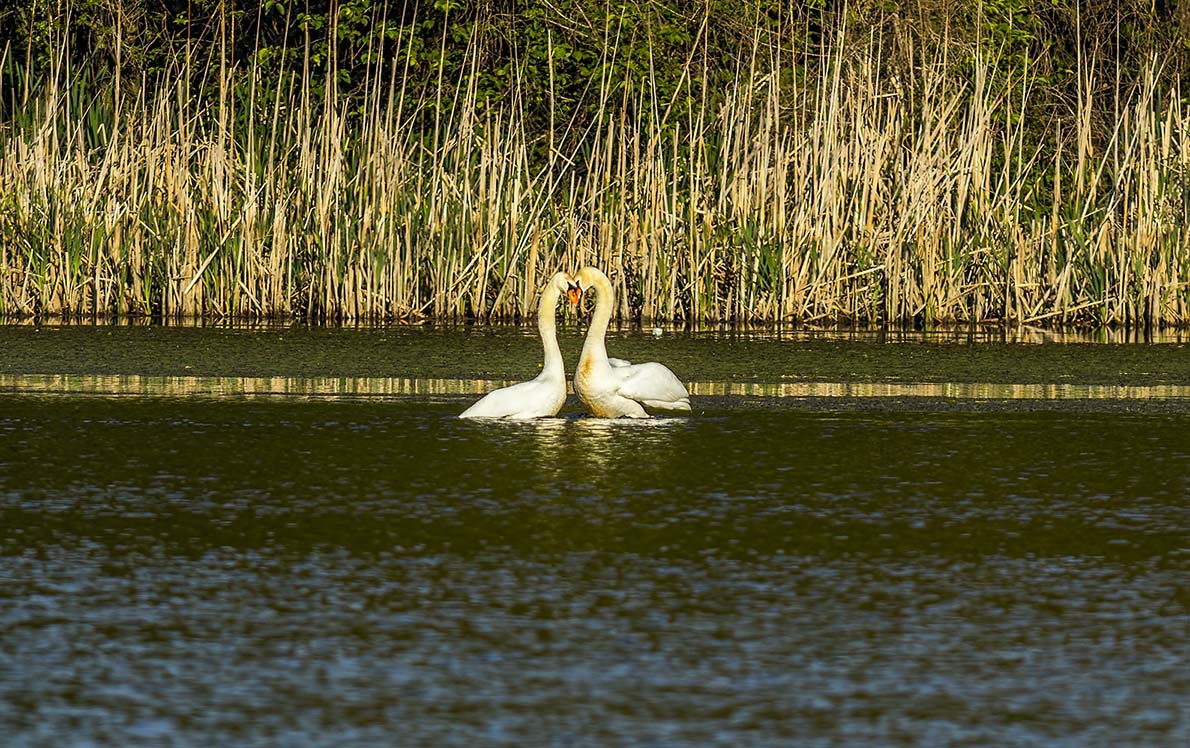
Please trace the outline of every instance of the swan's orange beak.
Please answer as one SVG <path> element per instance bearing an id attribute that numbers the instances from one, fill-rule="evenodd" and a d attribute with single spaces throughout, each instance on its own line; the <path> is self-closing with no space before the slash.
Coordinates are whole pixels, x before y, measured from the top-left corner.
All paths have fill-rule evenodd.
<path id="1" fill-rule="evenodd" d="M 582 296 L 582 288 L 576 285 L 569 285 L 567 291 L 567 296 L 572 308 L 577 309 Z"/>

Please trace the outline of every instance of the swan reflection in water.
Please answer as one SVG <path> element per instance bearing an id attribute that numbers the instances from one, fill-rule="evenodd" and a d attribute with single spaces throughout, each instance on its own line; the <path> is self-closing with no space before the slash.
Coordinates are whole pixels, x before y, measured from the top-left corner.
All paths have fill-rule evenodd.
<path id="1" fill-rule="evenodd" d="M 498 435 L 497 440 L 506 442 L 499 449 L 523 449 L 535 468 L 543 475 L 558 477 L 568 474 L 574 475 L 577 467 L 581 472 L 617 470 L 635 460 L 640 448 L 645 445 L 668 444 L 674 436 L 688 426 L 690 419 L 678 417 L 658 417 L 647 419 L 609 419 L 584 416 L 574 412 L 564 412 L 562 417 L 542 418 L 530 420 L 493 420 L 483 424 L 483 434 Z"/>
<path id="2" fill-rule="evenodd" d="M 581 417 L 570 422 L 571 441 L 576 447 L 569 469 L 573 473 L 575 464 L 585 466 L 587 474 L 599 474 L 621 469 L 627 463 L 637 465 L 640 448 L 645 445 L 665 445 L 671 443 L 675 435 L 686 429 L 690 422 L 690 418 L 678 417 L 659 417 L 639 419 Z"/>

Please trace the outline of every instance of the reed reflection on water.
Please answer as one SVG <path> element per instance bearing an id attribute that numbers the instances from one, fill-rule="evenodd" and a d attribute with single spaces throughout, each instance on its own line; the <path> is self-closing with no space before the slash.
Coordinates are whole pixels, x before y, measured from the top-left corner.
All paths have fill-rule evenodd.
<path id="1" fill-rule="evenodd" d="M 608 422 L 571 416 L 526 423 L 477 423 L 457 420 L 460 399 L 301 397 L 50 397 L 0 395 L 0 724 L 7 745 L 360 746 L 391 745 L 930 745 L 1183 746 L 1190 740 L 1186 573 L 1190 572 L 1190 415 L 1087 412 L 812 412 L 708 408 L 690 418 Z"/>
<path id="2" fill-rule="evenodd" d="M 206 377 L 200 376 L 0 374 L 0 393 L 21 394 L 77 394 L 233 398 L 250 397 L 311 398 L 478 396 L 514 381 L 480 379 L 391 377 Z M 1181 400 L 1190 398 L 1190 385 L 1171 384 L 1143 385 L 1039 383 L 937 382 L 907 383 L 895 382 L 690 382 L 685 383 L 692 396 L 796 398 L 940 398 L 971 400 Z"/>
<path id="3" fill-rule="evenodd" d="M 939 325 L 930 329 L 801 325 L 775 325 L 771 323 L 723 323 L 702 321 L 689 324 L 655 322 L 644 325 L 633 323 L 612 323 L 610 329 L 617 334 L 646 331 L 651 335 L 694 335 L 705 338 L 719 339 L 835 341 L 924 342 L 1042 344 L 1184 344 L 1190 342 L 1190 330 L 1174 327 L 1042 327 L 1034 325 Z M 126 327 L 272 332 L 309 328 L 379 331 L 407 329 L 429 329 L 456 334 L 473 330 L 476 325 L 455 323 L 378 325 L 374 323 L 344 321 L 329 325 L 288 320 L 230 318 L 116 316 L 76 319 L 23 317 L 0 319 L 0 325 L 13 327 L 74 328 L 97 326 L 99 330 Z M 526 336 L 537 337 L 535 323 L 502 323 L 496 322 L 483 327 L 520 330 Z"/>

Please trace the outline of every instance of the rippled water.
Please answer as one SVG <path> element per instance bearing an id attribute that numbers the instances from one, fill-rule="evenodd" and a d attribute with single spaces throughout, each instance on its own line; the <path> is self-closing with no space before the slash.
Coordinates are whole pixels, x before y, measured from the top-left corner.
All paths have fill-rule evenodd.
<path id="1" fill-rule="evenodd" d="M 704 407 L 692 418 L 617 423 L 571 417 L 530 423 L 479 423 L 456 420 L 462 400 L 241 398 L 0 396 L 0 731 L 5 746 L 749 746 L 1182 746 L 1190 744 L 1190 416 L 1184 413 L 839 411 Z"/>

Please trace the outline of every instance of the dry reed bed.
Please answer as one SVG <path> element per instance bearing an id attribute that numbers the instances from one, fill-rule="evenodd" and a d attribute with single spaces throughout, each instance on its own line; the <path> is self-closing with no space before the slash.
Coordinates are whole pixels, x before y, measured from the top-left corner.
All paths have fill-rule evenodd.
<path id="1" fill-rule="evenodd" d="M 531 155 L 542 134 L 530 131 L 516 101 L 498 110 L 478 108 L 467 80 L 443 83 L 440 118 L 417 128 L 399 105 L 405 92 L 377 83 L 357 120 L 334 95 L 311 101 L 308 84 L 278 95 L 285 104 L 237 112 L 224 68 L 219 98 L 208 111 L 195 105 L 178 74 L 172 87 L 146 81 L 117 109 L 73 96 L 66 74 L 27 105 L 23 121 L 0 132 L 0 315 L 146 313 L 173 316 L 292 316 L 358 319 L 531 315 L 538 284 L 556 269 L 593 263 L 608 270 L 619 290 L 621 315 L 646 319 L 898 322 L 985 321 L 1185 324 L 1190 321 L 1190 235 L 1186 234 L 1190 115 L 1177 92 L 1160 99 L 1152 76 L 1107 102 L 1093 97 L 1088 72 L 1074 132 L 1051 128 L 1048 152 L 1029 145 L 1016 113 L 1024 111 L 1031 81 L 993 91 L 986 66 L 976 59 L 974 78 L 958 82 L 942 60 L 918 59 L 921 84 L 907 92 L 857 40 L 837 39 L 833 57 L 809 61 L 790 49 L 756 56 L 713 117 L 675 121 L 644 81 L 616 100 L 603 81 L 599 125 L 582 131 L 553 127 L 543 167 Z M 1095 138 L 1091 124 L 1107 106 L 1119 111 L 1118 126 L 1105 138 Z M 782 71 L 798 64 L 816 72 L 801 89 L 782 87 Z"/>

